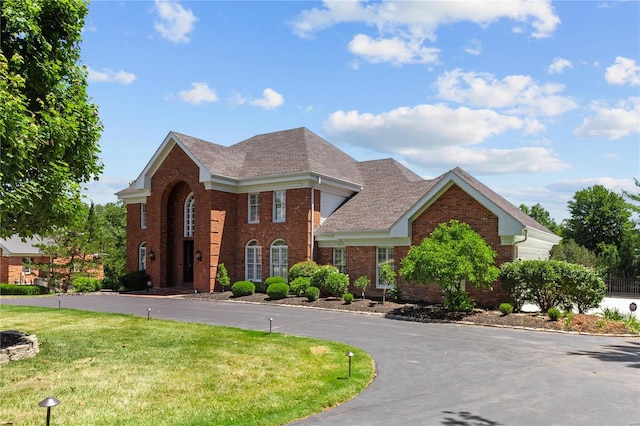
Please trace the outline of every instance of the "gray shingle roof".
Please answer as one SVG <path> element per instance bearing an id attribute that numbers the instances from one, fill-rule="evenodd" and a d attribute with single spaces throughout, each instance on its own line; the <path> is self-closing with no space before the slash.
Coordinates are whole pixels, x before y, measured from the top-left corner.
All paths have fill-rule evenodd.
<path id="1" fill-rule="evenodd" d="M 53 242 L 49 239 L 45 239 L 36 235 L 32 238 L 27 238 L 23 240 L 20 236 L 15 235 L 6 239 L 0 240 L 0 246 L 3 250 L 3 255 L 41 255 L 41 250 L 33 245 L 38 244 L 48 244 Z"/>

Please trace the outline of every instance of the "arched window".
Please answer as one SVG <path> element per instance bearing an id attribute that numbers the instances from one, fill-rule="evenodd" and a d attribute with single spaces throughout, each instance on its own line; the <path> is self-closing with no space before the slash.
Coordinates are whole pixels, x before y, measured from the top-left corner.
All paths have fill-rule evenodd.
<path id="1" fill-rule="evenodd" d="M 147 257 L 146 242 L 144 242 L 140 244 L 138 252 L 138 270 L 146 270 Z"/>
<path id="2" fill-rule="evenodd" d="M 262 280 L 261 275 L 261 247 L 256 240 L 252 240 L 246 245 L 245 250 L 245 279 L 248 281 L 259 282 Z"/>
<path id="3" fill-rule="evenodd" d="M 288 247 L 283 240 L 277 240 L 272 243 L 270 253 L 271 257 L 270 272 L 270 276 L 278 276 L 282 277 L 287 281 L 288 273 Z"/>
<path id="4" fill-rule="evenodd" d="M 195 207 L 195 201 L 193 193 L 192 193 L 187 196 L 185 201 L 184 208 L 184 237 L 194 237 Z"/>

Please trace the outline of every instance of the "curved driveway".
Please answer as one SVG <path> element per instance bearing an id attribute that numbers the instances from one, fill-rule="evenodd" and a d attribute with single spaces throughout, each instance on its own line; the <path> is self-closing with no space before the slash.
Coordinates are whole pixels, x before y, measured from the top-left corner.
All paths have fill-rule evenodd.
<path id="1" fill-rule="evenodd" d="M 640 339 L 572 335 L 449 324 L 418 323 L 386 319 L 379 316 L 281 306 L 191 300 L 172 298 L 105 295 L 86 295 L 55 298 L 2 299 L 0 303 L 72 308 L 105 312 L 115 312 L 146 316 L 151 308 L 150 317 L 268 331 L 269 318 L 273 318 L 273 331 L 345 342 L 364 349 L 372 355 L 377 364 L 378 376 L 368 388 L 354 399 L 336 408 L 297 422 L 301 425 L 620 425 L 640 425 Z"/>

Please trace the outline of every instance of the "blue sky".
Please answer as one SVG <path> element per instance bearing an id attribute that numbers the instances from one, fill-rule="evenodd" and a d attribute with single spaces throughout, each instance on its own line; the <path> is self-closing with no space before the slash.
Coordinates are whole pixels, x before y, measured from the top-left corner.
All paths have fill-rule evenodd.
<path id="1" fill-rule="evenodd" d="M 633 178 L 640 178 L 640 1 L 486 1 L 385 1 L 381 2 L 211 1 L 92 1 L 83 31 L 82 60 L 89 70 L 89 94 L 98 106 L 105 129 L 100 142 L 104 172 L 99 181 L 88 184 L 86 195 L 96 203 L 116 202 L 115 194 L 138 176 L 169 131 L 176 131 L 227 146 L 259 134 L 305 126 L 360 161 L 392 157 L 427 179 L 459 166 L 515 204 L 541 204 L 557 222 L 568 216 L 567 203 L 577 191 L 599 183 L 618 193 L 623 189 L 637 193 Z"/>

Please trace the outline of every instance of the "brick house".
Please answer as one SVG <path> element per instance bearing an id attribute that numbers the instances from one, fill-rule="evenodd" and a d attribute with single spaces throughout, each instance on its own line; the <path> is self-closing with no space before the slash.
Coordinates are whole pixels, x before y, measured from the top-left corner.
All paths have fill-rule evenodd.
<path id="1" fill-rule="evenodd" d="M 169 287 L 210 292 L 219 290 L 215 279 L 219 263 L 225 263 L 232 283 L 239 280 L 263 281 L 270 276 L 286 276 L 289 266 L 311 258 L 320 264 L 333 264 L 351 276 L 352 282 L 361 275 L 367 275 L 373 284 L 366 291 L 371 296 L 381 295 L 383 287 L 378 280 L 378 268 L 385 263 L 392 263 L 396 270 L 412 244 L 419 244 L 440 223 L 455 219 L 465 222 L 482 235 L 498 254 L 497 265 L 514 259 L 547 258 L 550 248 L 561 239 L 461 169 L 456 168 L 432 180 L 425 180 L 393 159 L 359 162 L 307 129 L 300 128 L 255 136 L 228 147 L 219 145 L 174 132 L 169 133 L 137 179 L 117 194 L 127 205 L 127 271 L 146 269 L 155 287 Z M 442 301 L 442 293 L 434 286 L 412 286 L 399 280 L 407 300 Z M 494 291 L 469 289 L 477 304 L 490 305 L 503 301 L 499 283 L 494 283 Z"/>
<path id="2" fill-rule="evenodd" d="M 23 240 L 16 235 L 6 239 L 0 240 L 0 283 L 19 284 L 32 284 L 39 283 L 38 278 L 42 275 L 39 269 L 39 265 L 49 265 L 51 258 L 47 255 L 43 254 L 41 250 L 34 245 L 39 244 L 46 243 L 46 240 L 36 237 Z"/>

